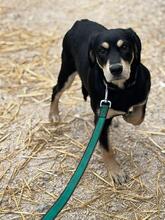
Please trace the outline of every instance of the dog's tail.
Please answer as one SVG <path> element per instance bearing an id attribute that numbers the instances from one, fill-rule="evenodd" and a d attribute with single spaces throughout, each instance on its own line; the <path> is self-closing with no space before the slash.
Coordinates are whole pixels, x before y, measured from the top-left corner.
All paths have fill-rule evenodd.
<path id="1" fill-rule="evenodd" d="M 86 101 L 88 96 L 88 92 L 84 86 L 82 84 L 82 91 L 84 100 Z"/>

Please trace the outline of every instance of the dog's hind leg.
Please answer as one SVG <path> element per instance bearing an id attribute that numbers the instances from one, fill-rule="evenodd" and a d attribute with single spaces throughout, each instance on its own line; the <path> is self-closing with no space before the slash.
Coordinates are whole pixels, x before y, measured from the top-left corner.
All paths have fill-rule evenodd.
<path id="1" fill-rule="evenodd" d="M 57 83 L 53 88 L 52 96 L 51 101 L 49 116 L 49 120 L 52 122 L 59 121 L 60 117 L 59 116 L 59 110 L 58 103 L 59 105 L 59 100 L 63 92 L 70 87 L 74 79 L 76 74 L 75 72 L 76 70 L 74 62 L 72 57 L 69 55 L 63 50 L 62 55 L 62 62 L 61 67 L 58 78 Z"/>
<path id="2" fill-rule="evenodd" d="M 88 96 L 88 92 L 82 83 L 82 91 L 84 100 L 86 101 Z"/>

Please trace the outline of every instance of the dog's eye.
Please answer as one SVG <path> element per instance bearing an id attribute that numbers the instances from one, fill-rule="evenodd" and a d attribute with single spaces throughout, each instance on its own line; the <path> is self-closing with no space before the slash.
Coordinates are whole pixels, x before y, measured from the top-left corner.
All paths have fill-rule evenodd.
<path id="1" fill-rule="evenodd" d="M 127 44 L 123 44 L 121 47 L 121 49 L 125 50 L 128 49 L 128 45 Z"/>
<path id="2" fill-rule="evenodd" d="M 106 48 L 100 47 L 98 50 L 99 54 L 106 54 L 107 53 L 107 49 Z"/>

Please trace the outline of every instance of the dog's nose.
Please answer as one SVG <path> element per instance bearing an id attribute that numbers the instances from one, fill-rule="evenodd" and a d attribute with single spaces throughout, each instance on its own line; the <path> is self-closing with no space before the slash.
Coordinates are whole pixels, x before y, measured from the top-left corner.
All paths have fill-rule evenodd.
<path id="1" fill-rule="evenodd" d="M 120 64 L 114 64 L 110 66 L 110 71 L 112 74 L 112 75 L 116 76 L 121 74 L 123 69 L 122 65 Z"/>

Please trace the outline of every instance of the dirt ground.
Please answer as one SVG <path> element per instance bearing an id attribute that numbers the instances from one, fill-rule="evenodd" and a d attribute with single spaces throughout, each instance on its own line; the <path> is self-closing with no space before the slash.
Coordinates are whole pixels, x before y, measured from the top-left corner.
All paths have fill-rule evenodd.
<path id="1" fill-rule="evenodd" d="M 51 124 L 47 121 L 50 102 L 51 88 L 55 84 L 60 65 L 61 41 L 65 33 L 77 19 L 86 18 L 99 22 L 110 28 L 122 27 L 123 28 L 132 27 L 141 38 L 143 47 L 142 56 L 142 62 L 150 69 L 152 77 L 152 87 L 148 103 L 146 117 L 142 125 L 135 127 L 126 123 L 120 116 L 116 127 L 117 120 L 112 126 L 110 135 L 113 146 L 117 154 L 117 159 L 129 176 L 129 182 L 121 186 L 116 186 L 109 180 L 103 163 L 99 146 L 97 148 L 81 181 L 68 204 L 62 211 L 57 219 L 65 220 L 70 219 L 76 220 L 89 219 L 104 220 L 108 219 L 139 220 L 165 220 L 165 214 L 165 92 L 165 73 L 164 44 L 165 30 L 164 26 L 165 18 L 165 2 L 161 0 L 115 0 L 78 1 L 50 0 L 9 0 L 0 0 L 0 120 L 0 219 L 4 220 L 9 219 L 28 219 L 38 220 L 47 211 L 62 191 L 73 173 L 82 155 L 93 129 L 93 115 L 89 106 L 89 100 L 85 104 L 82 97 L 80 81 L 77 77 L 71 88 L 63 96 L 60 102 L 61 122 L 57 124 Z"/>

